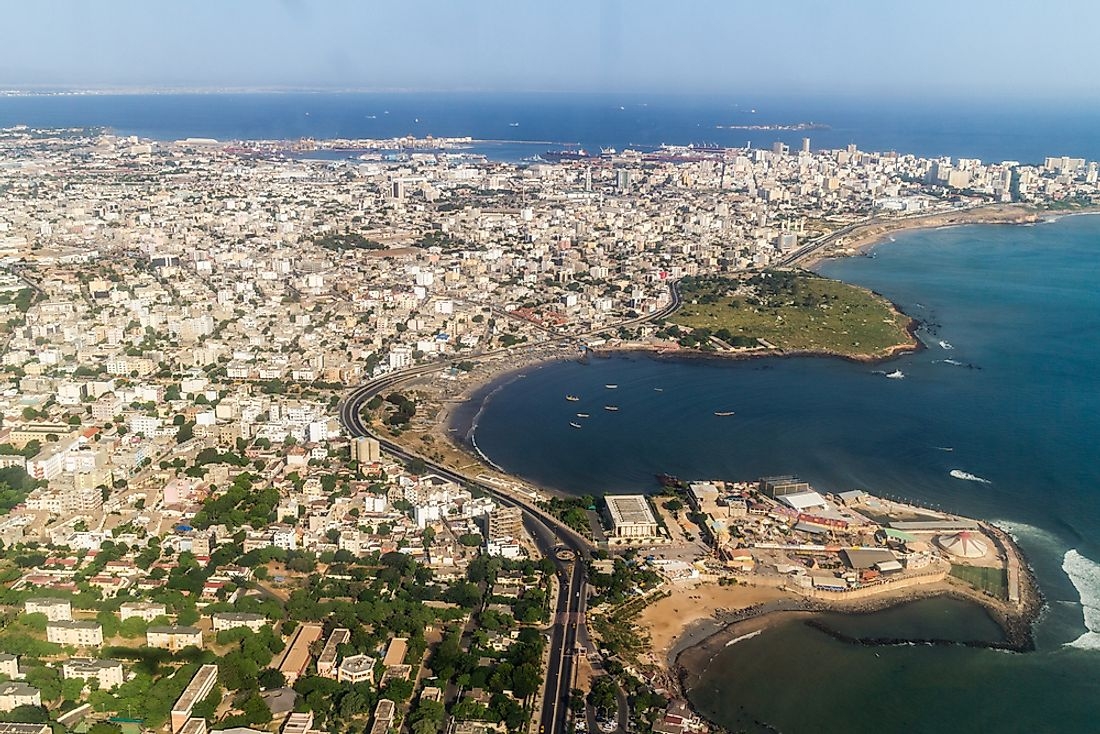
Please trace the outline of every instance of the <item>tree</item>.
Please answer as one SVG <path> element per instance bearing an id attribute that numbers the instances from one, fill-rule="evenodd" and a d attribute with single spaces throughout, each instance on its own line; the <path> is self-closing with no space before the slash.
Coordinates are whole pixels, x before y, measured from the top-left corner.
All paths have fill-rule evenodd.
<path id="1" fill-rule="evenodd" d="M 282 672 L 276 668 L 266 668 L 261 671 L 257 677 L 258 682 L 261 687 L 265 689 L 278 688 L 286 685 L 286 679 Z"/>
<path id="2" fill-rule="evenodd" d="M 250 724 L 256 725 L 269 723 L 272 718 L 271 712 L 263 698 L 257 693 L 253 693 L 244 702 L 241 707 L 242 712 Z"/>

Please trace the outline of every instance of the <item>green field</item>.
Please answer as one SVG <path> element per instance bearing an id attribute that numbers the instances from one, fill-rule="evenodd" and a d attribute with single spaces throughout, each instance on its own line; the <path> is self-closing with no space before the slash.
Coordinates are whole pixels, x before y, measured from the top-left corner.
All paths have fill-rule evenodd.
<path id="1" fill-rule="evenodd" d="M 705 277 L 686 277 L 679 283 L 684 305 L 668 319 L 672 326 L 665 332 L 686 347 L 722 349 L 709 338 L 714 336 L 735 348 L 767 346 L 789 351 L 819 351 L 859 357 L 881 355 L 898 346 L 910 344 L 912 340 L 907 330 L 909 319 L 884 298 L 864 289 L 804 271 L 766 271 L 741 278 Z"/>
<path id="2" fill-rule="evenodd" d="M 1001 568 L 977 567 L 952 564 L 950 574 L 964 581 L 979 590 L 986 592 L 999 599 L 1005 599 L 1007 595 L 1007 579 L 1005 570 Z"/>

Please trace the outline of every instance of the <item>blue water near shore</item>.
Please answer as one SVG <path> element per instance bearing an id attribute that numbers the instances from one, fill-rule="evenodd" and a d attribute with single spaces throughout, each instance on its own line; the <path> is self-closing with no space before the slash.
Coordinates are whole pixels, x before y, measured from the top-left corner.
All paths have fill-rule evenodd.
<path id="1" fill-rule="evenodd" d="M 1090 692 L 1100 672 L 1100 478 L 1100 379 L 1095 368 L 1100 346 L 1100 217 L 1084 216 L 1030 226 L 971 226 L 903 234 L 875 249 L 876 257 L 825 262 L 820 272 L 882 292 L 924 323 L 926 350 L 894 360 L 885 369 L 902 369 L 906 379 L 890 381 L 870 366 L 822 357 L 708 363 L 637 356 L 557 363 L 533 369 L 497 390 L 479 417 L 475 436 L 481 449 L 505 469 L 575 494 L 654 489 L 653 473 L 664 471 L 688 478 L 750 479 L 773 473 L 795 473 L 828 491 L 862 488 L 997 521 L 1017 535 L 1036 570 L 1049 604 L 1037 629 L 1038 653 L 1019 655 L 965 648 L 890 648 L 886 651 L 846 645 L 797 623 L 782 625 L 719 653 L 692 699 L 719 721 L 735 726 L 763 720 L 785 732 L 880 731 L 883 715 L 902 715 L 903 731 L 938 731 L 947 712 L 952 723 L 1011 731 L 1085 731 L 1100 717 L 1100 701 Z M 580 431 L 568 426 L 576 411 L 591 413 Z M 968 471 L 990 483 L 954 479 L 951 469 Z M 838 714 L 838 695 L 855 697 Z M 579 404 L 564 401 L 566 392 L 581 396 Z"/>
<path id="2" fill-rule="evenodd" d="M 572 142 L 595 152 L 600 146 L 652 148 L 661 144 L 715 143 L 726 146 L 768 147 L 780 140 L 797 149 L 803 137 L 810 137 L 814 148 L 841 148 L 855 142 L 862 150 L 895 151 L 933 157 L 942 155 L 1035 162 L 1050 154 L 1100 159 L 1100 107 L 1074 102 L 1038 104 L 1026 99 L 998 103 L 934 99 L 904 102 L 875 99 L 765 97 L 733 94 L 699 97 L 622 94 L 355 93 L 258 93 L 254 94 L 162 94 L 0 97 L 0 126 L 109 126 L 118 133 L 167 140 L 196 136 L 221 139 L 380 138 L 409 135 L 468 136 L 484 140 L 539 141 L 474 149 L 496 159 L 515 160 Z M 730 125 L 788 125 L 807 122 L 825 123 L 831 129 L 802 132 L 728 129 Z"/>

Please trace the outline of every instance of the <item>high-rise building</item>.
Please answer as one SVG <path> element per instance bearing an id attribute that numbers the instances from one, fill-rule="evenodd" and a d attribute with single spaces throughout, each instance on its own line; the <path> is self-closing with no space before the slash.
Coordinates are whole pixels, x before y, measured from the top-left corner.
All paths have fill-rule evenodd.
<path id="1" fill-rule="evenodd" d="M 490 542 L 510 538 L 514 539 L 522 537 L 523 525 L 522 510 L 517 507 L 498 506 L 489 513 L 487 524 L 487 537 Z"/>
<path id="2" fill-rule="evenodd" d="M 369 437 L 358 437 L 351 440 L 351 459 L 360 463 L 370 463 L 379 461 L 381 457 L 380 448 L 380 444 L 376 439 Z"/>
<path id="3" fill-rule="evenodd" d="M 802 140 L 802 153 L 811 153 L 810 144 L 810 138 L 805 136 Z"/>

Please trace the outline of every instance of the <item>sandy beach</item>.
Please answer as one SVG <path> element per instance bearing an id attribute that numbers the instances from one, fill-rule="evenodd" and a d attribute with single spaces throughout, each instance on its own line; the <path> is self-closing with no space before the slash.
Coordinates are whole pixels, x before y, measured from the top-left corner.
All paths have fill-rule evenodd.
<path id="1" fill-rule="evenodd" d="M 888 219 L 873 218 L 849 232 L 825 243 L 799 264 L 810 270 L 822 260 L 857 255 L 865 252 L 891 235 L 908 231 L 975 224 L 1023 224 L 1036 223 L 1056 214 L 1020 204 L 991 204 L 967 209 Z"/>

